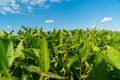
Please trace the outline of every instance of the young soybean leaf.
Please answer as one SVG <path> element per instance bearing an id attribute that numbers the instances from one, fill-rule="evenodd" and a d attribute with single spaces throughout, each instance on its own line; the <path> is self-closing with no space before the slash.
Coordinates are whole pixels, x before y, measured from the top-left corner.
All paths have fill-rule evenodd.
<path id="1" fill-rule="evenodd" d="M 72 57 L 71 57 L 67 65 L 68 68 L 71 68 L 69 67 L 73 64 L 72 63 L 76 62 L 79 58 L 78 54 L 76 54 Z"/>
<path id="2" fill-rule="evenodd" d="M 50 60 L 48 48 L 47 39 L 46 41 L 45 37 L 44 37 L 40 39 L 40 47 L 39 58 L 39 62 L 40 64 L 39 65 L 42 71 L 45 72 L 49 71 L 50 65 Z"/>
<path id="3" fill-rule="evenodd" d="M 13 43 L 11 39 L 10 42 L 9 41 L 7 52 L 8 64 L 9 67 L 12 65 L 15 58 L 14 51 Z"/>
<path id="4" fill-rule="evenodd" d="M 60 45 L 63 41 L 63 30 L 59 30 L 57 33 L 57 37 L 59 41 L 59 43 Z"/>
<path id="5" fill-rule="evenodd" d="M 108 61 L 112 63 L 111 64 L 115 67 L 120 70 L 120 52 L 119 52 L 113 48 L 109 46 L 107 46 L 107 50 L 108 54 L 107 53 L 108 59 L 111 61 Z"/>
<path id="6" fill-rule="evenodd" d="M 25 56 L 23 52 L 22 51 L 24 48 L 22 44 L 22 42 L 21 40 L 17 47 L 15 53 L 16 58 L 17 57 L 21 57 L 23 60 L 25 57 Z"/>

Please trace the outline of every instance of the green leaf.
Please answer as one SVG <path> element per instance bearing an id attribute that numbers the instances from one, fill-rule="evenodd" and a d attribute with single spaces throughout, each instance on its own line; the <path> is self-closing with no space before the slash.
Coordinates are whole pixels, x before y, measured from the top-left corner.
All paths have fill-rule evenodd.
<path id="1" fill-rule="evenodd" d="M 106 39 L 109 40 L 111 40 L 111 35 L 108 34 Z"/>
<path id="2" fill-rule="evenodd" d="M 119 52 L 113 48 L 109 46 L 107 46 L 107 50 L 108 54 L 107 53 L 108 58 L 110 61 L 109 62 L 115 67 L 120 70 L 120 52 Z"/>
<path id="3" fill-rule="evenodd" d="M 79 54 L 80 58 L 84 61 L 86 60 L 90 53 L 91 48 L 90 50 L 91 47 L 89 45 L 89 41 L 85 40 L 84 43 L 83 47 L 80 49 L 79 50 Z"/>
<path id="4" fill-rule="evenodd" d="M 43 72 L 45 72 L 49 71 L 50 65 L 50 60 L 48 48 L 47 40 L 45 38 L 41 38 L 40 41 L 40 47 L 39 58 L 40 68 L 41 68 Z"/>
<path id="5" fill-rule="evenodd" d="M 99 65 L 104 58 L 103 56 L 105 56 L 99 53 L 96 53 L 95 56 L 95 66 Z"/>
<path id="6" fill-rule="evenodd" d="M 57 37 L 59 41 L 59 43 L 60 45 L 63 41 L 63 30 L 59 30 L 57 33 Z"/>
<path id="7" fill-rule="evenodd" d="M 21 78 L 13 76 L 12 75 L 12 80 L 20 80 Z M 10 80 L 11 80 L 11 79 L 10 78 Z"/>
<path id="8" fill-rule="evenodd" d="M 113 80 L 111 74 L 112 73 L 108 70 L 109 68 L 107 64 L 106 64 L 103 58 L 100 53 L 97 53 L 95 63 L 96 61 L 95 68 L 93 68 L 91 72 L 90 71 L 89 75 L 86 80 Z"/>
<path id="9" fill-rule="evenodd" d="M 23 52 L 22 51 L 24 48 L 22 44 L 22 42 L 21 40 L 17 47 L 15 53 L 16 58 L 17 57 L 21 57 L 23 60 L 25 57 L 25 56 Z"/>
<path id="10" fill-rule="evenodd" d="M 26 31 L 28 31 L 28 27 L 27 29 L 26 27 L 22 25 L 21 27 Z"/>
<path id="11" fill-rule="evenodd" d="M 7 52 L 8 64 L 9 67 L 12 65 L 15 58 L 14 51 L 13 43 L 11 39 L 10 42 L 9 41 Z"/>
<path id="12" fill-rule="evenodd" d="M 4 77 L 0 77 L 0 80 L 10 80 L 8 78 Z"/>
<path id="13" fill-rule="evenodd" d="M 112 77 L 120 79 L 120 70 L 116 69 L 118 68 L 113 68 L 114 72 L 113 71 L 114 76 Z"/>
<path id="14" fill-rule="evenodd" d="M 26 50 L 22 50 L 23 53 L 29 57 L 32 58 L 38 59 L 38 58 L 35 54 L 35 53 L 27 49 Z"/>
<path id="15" fill-rule="evenodd" d="M 100 48 L 96 46 L 92 46 L 93 51 L 96 52 L 100 51 Z"/>
<path id="16" fill-rule="evenodd" d="M 22 65 L 27 71 L 36 73 L 40 74 L 41 71 L 39 67 L 36 66 L 23 63 L 22 64 Z"/>
<path id="17" fill-rule="evenodd" d="M 2 38 L 6 38 L 8 35 L 8 33 L 3 30 L 0 30 L 0 37 Z"/>
<path id="18" fill-rule="evenodd" d="M 35 48 L 31 48 L 31 50 L 33 50 L 36 56 L 39 57 L 39 49 Z"/>
<path id="19" fill-rule="evenodd" d="M 79 57 L 78 54 L 76 54 L 72 57 L 71 57 L 67 65 L 68 68 L 70 68 L 71 64 L 72 64 L 77 61 L 78 61 Z"/>
<path id="20" fill-rule="evenodd" d="M 43 72 L 42 74 L 45 76 L 52 78 L 59 79 L 69 79 L 64 77 L 63 77 L 59 75 L 49 72 L 45 73 Z"/>
<path id="21" fill-rule="evenodd" d="M 27 74 L 22 74 L 22 79 L 18 79 L 21 80 L 34 80 L 33 76 L 29 73 Z"/>
<path id="22" fill-rule="evenodd" d="M 0 71 L 3 71 L 4 74 L 7 78 L 9 76 L 8 69 L 7 70 L 8 66 L 8 60 L 6 56 L 6 51 L 3 43 L 0 39 Z"/>

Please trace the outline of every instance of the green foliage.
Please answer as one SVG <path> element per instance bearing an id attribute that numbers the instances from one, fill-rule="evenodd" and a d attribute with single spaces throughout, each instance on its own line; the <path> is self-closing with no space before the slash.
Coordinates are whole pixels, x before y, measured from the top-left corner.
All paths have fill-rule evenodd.
<path id="1" fill-rule="evenodd" d="M 111 31 L 107 30 L 97 30 L 96 28 L 92 29 L 88 29 L 84 30 L 80 29 L 68 30 L 63 29 L 59 30 L 54 29 L 53 31 L 42 31 L 42 28 L 33 28 L 22 26 L 22 29 L 17 31 L 19 32 L 15 35 L 13 35 L 13 29 L 12 31 L 8 33 L 3 30 L 0 31 L 0 80 L 54 80 L 52 79 L 59 80 L 120 80 L 120 32 Z"/>

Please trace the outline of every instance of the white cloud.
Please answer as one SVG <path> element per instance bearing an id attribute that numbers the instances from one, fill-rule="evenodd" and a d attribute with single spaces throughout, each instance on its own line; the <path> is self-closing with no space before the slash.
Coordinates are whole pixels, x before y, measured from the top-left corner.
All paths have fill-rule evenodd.
<path id="1" fill-rule="evenodd" d="M 27 8 L 30 13 L 34 8 L 36 5 L 41 8 L 45 8 L 46 9 L 50 7 L 51 7 L 51 3 L 59 3 L 63 1 L 71 1 L 69 0 L 0 0 L 0 13 L 6 15 L 4 14 L 10 13 L 14 14 L 18 13 L 17 14 L 22 12 L 20 11 L 25 11 Z M 23 6 L 28 6 L 25 8 L 21 6 Z"/>
<path id="2" fill-rule="evenodd" d="M 6 15 L 6 12 L 1 10 L 0 13 L 4 15 Z"/>
<path id="3" fill-rule="evenodd" d="M 50 7 L 50 5 L 45 5 L 44 8 L 46 9 Z"/>
<path id="4" fill-rule="evenodd" d="M 101 22 L 105 22 L 113 20 L 112 19 L 112 17 L 104 17 L 101 21 Z"/>
<path id="5" fill-rule="evenodd" d="M 38 5 L 36 4 L 41 5 L 42 5 L 47 1 L 45 0 L 32 0 L 30 3 L 30 5 Z"/>
<path id="6" fill-rule="evenodd" d="M 1 8 L 3 9 L 2 10 L 5 12 L 15 13 L 13 12 L 15 11 L 11 8 L 6 6 Z"/>
<path id="7" fill-rule="evenodd" d="M 45 20 L 45 23 L 53 23 L 55 21 L 53 20 Z"/>
<path id="8" fill-rule="evenodd" d="M 49 0 L 52 2 L 61 2 L 63 0 Z"/>
<path id="9" fill-rule="evenodd" d="M 12 27 L 13 26 L 9 26 L 9 24 L 7 27 L 8 29 Z"/>
<path id="10" fill-rule="evenodd" d="M 31 12 L 32 11 L 32 7 L 31 6 L 27 6 L 27 9 Z"/>
<path id="11" fill-rule="evenodd" d="M 0 3 L 0 13 L 5 14 L 10 13 L 14 13 L 12 14 L 16 13 L 19 13 L 20 5 L 16 3 L 16 0 L 1 0 Z"/>
<path id="12" fill-rule="evenodd" d="M 21 0 L 22 3 L 26 3 L 30 0 Z"/>

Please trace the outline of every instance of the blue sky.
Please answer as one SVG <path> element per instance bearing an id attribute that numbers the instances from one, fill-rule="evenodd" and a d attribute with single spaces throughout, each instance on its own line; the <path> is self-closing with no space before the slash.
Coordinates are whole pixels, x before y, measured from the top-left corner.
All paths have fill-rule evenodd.
<path id="1" fill-rule="evenodd" d="M 98 27 L 96 28 L 101 29 L 120 30 L 120 0 L 0 0 L 0 29 L 10 30 L 12 29 L 17 30 L 21 28 L 21 25 L 33 27 L 41 27 L 45 30 L 53 30 L 54 28 L 59 29 L 70 29 L 83 28 L 81 29 L 89 28 L 93 28 L 96 24 Z"/>

